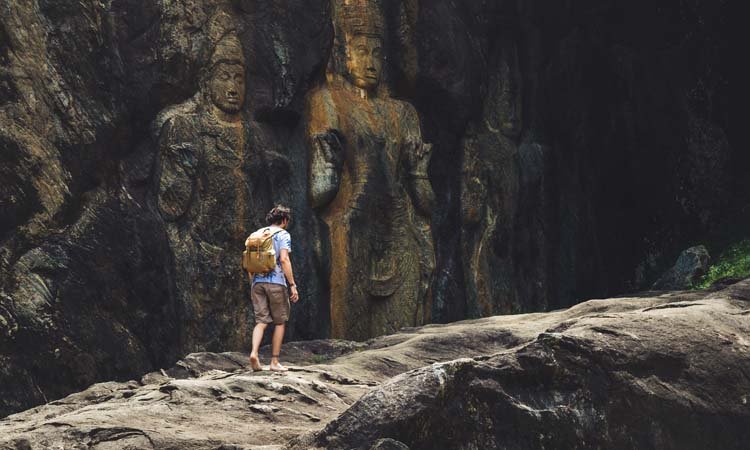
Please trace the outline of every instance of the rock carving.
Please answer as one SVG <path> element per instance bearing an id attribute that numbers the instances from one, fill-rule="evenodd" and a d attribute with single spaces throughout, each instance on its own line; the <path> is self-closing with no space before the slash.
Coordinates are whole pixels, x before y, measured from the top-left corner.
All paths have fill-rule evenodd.
<path id="1" fill-rule="evenodd" d="M 431 275 L 434 267 L 434 253 L 430 225 L 433 194 L 427 175 L 431 146 L 423 142 L 417 113 L 409 103 L 390 97 L 384 63 L 386 43 L 384 18 L 380 1 L 338 0 L 333 4 L 335 39 L 325 85 L 311 92 L 306 107 L 307 134 L 311 151 L 309 171 L 311 203 L 317 210 L 330 243 L 330 289 L 332 337 L 362 339 L 424 323 Z"/>
<path id="2" fill-rule="evenodd" d="M 495 66 L 489 78 L 487 93 L 481 120 L 470 125 L 463 143 L 464 153 L 461 189 L 462 217 L 464 224 L 462 235 L 462 251 L 466 281 L 467 313 L 471 317 L 520 312 L 518 296 L 515 290 L 515 279 L 513 259 L 513 231 L 519 191 L 517 142 L 521 129 L 521 83 L 516 46 L 512 42 L 504 41 L 495 55 Z"/>
<path id="3" fill-rule="evenodd" d="M 251 217 L 252 200 L 250 130 L 243 109 L 245 98 L 245 60 L 242 45 L 235 33 L 230 30 L 220 37 L 211 50 L 209 60 L 200 81 L 200 92 L 194 98 L 163 113 L 159 142 L 160 152 L 158 171 L 158 207 L 165 222 L 171 248 L 173 252 L 175 285 L 182 303 L 183 323 L 182 344 L 185 351 L 234 348 L 240 349 L 246 345 L 249 305 L 242 293 L 247 280 L 238 269 L 245 233 L 252 228 Z"/>

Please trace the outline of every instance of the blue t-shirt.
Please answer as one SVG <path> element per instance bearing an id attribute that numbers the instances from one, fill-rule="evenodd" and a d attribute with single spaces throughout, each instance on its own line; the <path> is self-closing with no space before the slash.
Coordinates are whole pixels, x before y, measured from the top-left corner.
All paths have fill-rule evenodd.
<path id="1" fill-rule="evenodd" d="M 265 274 L 254 274 L 253 283 L 259 283 L 257 282 L 278 284 L 280 285 L 287 286 L 287 282 L 280 263 L 280 259 L 281 250 L 284 249 L 291 253 L 291 235 L 285 230 L 282 229 L 278 232 L 272 238 L 274 249 L 276 256 L 276 266 L 274 270 Z M 280 228 L 271 226 L 270 228 L 275 230 Z"/>

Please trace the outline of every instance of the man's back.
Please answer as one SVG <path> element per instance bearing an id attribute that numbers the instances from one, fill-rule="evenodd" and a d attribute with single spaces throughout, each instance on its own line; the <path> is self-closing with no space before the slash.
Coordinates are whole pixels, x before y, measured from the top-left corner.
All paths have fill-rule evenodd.
<path id="1" fill-rule="evenodd" d="M 274 250 L 276 255 L 276 266 L 273 270 L 265 274 L 255 274 L 253 280 L 253 284 L 258 283 L 269 283 L 287 286 L 287 281 L 282 269 L 280 258 L 282 249 L 285 249 L 289 252 L 291 252 L 291 236 L 287 231 L 279 227 L 274 226 L 266 227 L 277 233 L 272 237 Z"/>

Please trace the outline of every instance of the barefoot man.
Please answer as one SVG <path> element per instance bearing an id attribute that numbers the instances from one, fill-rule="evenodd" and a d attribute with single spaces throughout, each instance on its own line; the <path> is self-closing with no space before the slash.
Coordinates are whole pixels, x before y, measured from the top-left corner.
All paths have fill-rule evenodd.
<path id="1" fill-rule="evenodd" d="M 289 254 L 291 250 L 291 235 L 286 231 L 291 219 L 291 209 L 278 205 L 267 214 L 266 219 L 269 228 L 279 230 L 273 237 L 273 244 L 277 259 L 275 269 L 265 274 L 254 274 L 252 281 L 251 297 L 254 310 L 256 324 L 253 331 L 252 346 L 250 361 L 252 369 L 256 371 L 262 370 L 258 356 L 259 349 L 266 327 L 272 322 L 275 326 L 272 339 L 272 357 L 269 370 L 282 372 L 288 370 L 278 362 L 285 329 L 285 323 L 289 320 L 290 306 L 289 300 L 296 303 L 299 299 L 298 291 L 295 283 Z"/>

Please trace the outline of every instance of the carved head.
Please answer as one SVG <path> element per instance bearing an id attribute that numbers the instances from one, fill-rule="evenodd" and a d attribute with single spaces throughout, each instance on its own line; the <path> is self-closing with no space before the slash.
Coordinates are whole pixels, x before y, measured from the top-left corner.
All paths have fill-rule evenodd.
<path id="1" fill-rule="evenodd" d="M 229 114 L 236 114 L 241 111 L 245 98 L 245 62 L 241 44 L 238 38 L 229 33 L 218 42 L 210 58 L 210 68 L 203 86 L 204 91 L 213 105 L 222 111 Z"/>
<path id="2" fill-rule="evenodd" d="M 208 93 L 212 103 L 218 108 L 223 111 L 230 114 L 235 114 L 240 112 L 244 103 L 245 95 L 245 70 L 243 65 L 236 63 L 226 62 L 222 62 L 213 67 L 207 86 Z"/>
<path id="3" fill-rule="evenodd" d="M 498 130 L 503 134 L 509 137 L 518 137 L 522 128 L 522 112 L 521 77 L 516 46 L 512 43 L 505 43 L 497 56 L 497 65 L 489 79 L 489 88 L 486 96 L 485 107 L 485 117 L 490 127 Z"/>
<path id="4" fill-rule="evenodd" d="M 347 40 L 347 57 L 346 61 L 347 75 L 351 83 L 362 89 L 370 91 L 375 89 L 379 85 L 383 67 L 382 44 L 382 38 L 361 34 L 353 37 Z"/>
<path id="5" fill-rule="evenodd" d="M 334 71 L 343 76 L 356 86 L 367 91 L 375 91 L 383 81 L 384 75 L 384 52 L 385 28 L 383 10 L 380 0 L 334 0 L 334 19 L 337 47 L 334 51 L 333 59 Z"/>

